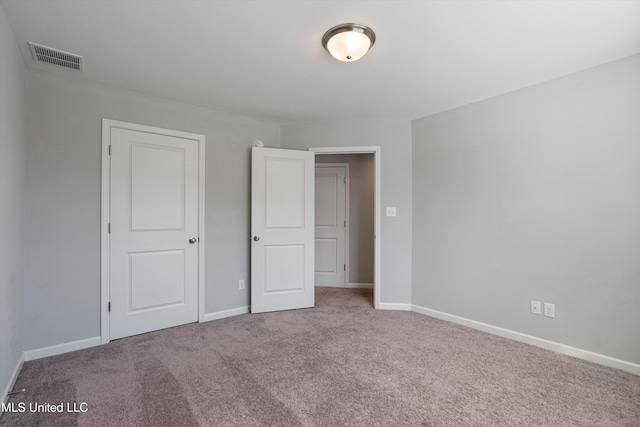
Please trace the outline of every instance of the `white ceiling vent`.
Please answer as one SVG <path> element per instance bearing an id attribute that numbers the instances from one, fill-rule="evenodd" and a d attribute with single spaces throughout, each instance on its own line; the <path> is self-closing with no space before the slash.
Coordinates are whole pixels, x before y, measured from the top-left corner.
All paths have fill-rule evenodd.
<path id="1" fill-rule="evenodd" d="M 83 60 L 82 56 L 66 52 L 41 45 L 29 42 L 29 44 L 34 60 L 40 62 L 44 62 L 55 65 L 80 71 L 83 71 Z"/>

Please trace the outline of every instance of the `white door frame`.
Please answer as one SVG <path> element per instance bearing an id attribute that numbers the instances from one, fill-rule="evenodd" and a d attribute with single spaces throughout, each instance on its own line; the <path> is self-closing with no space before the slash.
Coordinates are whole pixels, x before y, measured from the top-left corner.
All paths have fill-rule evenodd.
<path id="1" fill-rule="evenodd" d="M 110 297 L 110 248 L 110 242 L 108 229 L 110 220 L 110 187 L 111 175 L 110 158 L 111 128 L 117 128 L 189 139 L 198 141 L 199 170 L 198 175 L 198 233 L 199 237 L 198 254 L 198 322 L 204 322 L 205 284 L 204 254 L 205 242 L 204 202 L 205 196 L 204 188 L 205 182 L 205 136 L 196 134 L 119 121 L 108 119 L 102 119 L 102 166 L 101 189 L 101 270 L 100 281 L 101 291 L 100 314 L 101 343 L 105 344 L 110 341 L 109 318 L 108 305 Z"/>
<path id="2" fill-rule="evenodd" d="M 350 266 L 349 257 L 349 232 L 350 228 L 349 209 L 349 192 L 350 186 L 349 163 L 317 163 L 316 161 L 315 168 L 322 168 L 339 167 L 345 169 L 346 182 L 345 191 L 345 218 L 346 222 L 345 233 L 345 263 L 346 266 L 343 287 L 347 288 L 350 282 L 349 279 Z"/>
<path id="3" fill-rule="evenodd" d="M 349 147 L 313 147 L 308 150 L 318 154 L 374 154 L 374 308 L 379 310 L 380 306 L 381 287 L 382 287 L 380 270 L 381 264 L 381 238 L 380 217 L 381 209 L 380 205 L 381 201 L 380 194 L 381 172 L 381 147 L 377 146 L 353 146 Z"/>

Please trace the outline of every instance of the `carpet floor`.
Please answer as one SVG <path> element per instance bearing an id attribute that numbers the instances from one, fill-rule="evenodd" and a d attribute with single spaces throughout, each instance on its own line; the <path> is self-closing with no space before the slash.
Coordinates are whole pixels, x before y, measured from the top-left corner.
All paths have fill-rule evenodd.
<path id="1" fill-rule="evenodd" d="M 191 324 L 123 339 L 97 347 L 24 363 L 15 388 L 27 391 L 10 396 L 15 408 L 24 405 L 26 411 L 1 414 L 0 426 L 398 426 L 640 426 L 640 377 L 412 312 L 374 311 L 371 290 L 318 288 L 315 308 L 264 314 L 247 314 L 201 324 Z M 30 412 L 30 405 L 70 405 L 79 412 Z"/>

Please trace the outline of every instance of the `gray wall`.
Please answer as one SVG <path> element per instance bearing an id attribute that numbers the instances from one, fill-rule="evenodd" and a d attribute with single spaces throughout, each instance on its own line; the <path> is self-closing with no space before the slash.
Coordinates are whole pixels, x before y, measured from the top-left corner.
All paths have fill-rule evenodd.
<path id="1" fill-rule="evenodd" d="M 24 316 L 27 334 L 25 345 L 27 350 L 98 336 L 100 332 L 100 227 L 101 119 L 106 118 L 202 134 L 206 135 L 206 313 L 250 305 L 248 290 L 238 291 L 238 279 L 249 279 L 249 204 L 250 148 L 256 138 L 272 146 L 279 146 L 280 128 L 278 124 L 248 119 L 84 82 L 74 74 L 64 78 L 48 73 L 29 70 L 27 81 L 28 143 L 27 152 L 26 261 L 27 265 Z"/>
<path id="2" fill-rule="evenodd" d="M 640 164 L 640 54 L 625 59 L 413 122 L 413 300 L 414 304 L 618 358 L 640 364 Z M 555 303 L 556 319 L 529 314 L 530 299 Z"/>
<path id="3" fill-rule="evenodd" d="M 381 210 L 381 244 L 382 248 L 381 279 L 382 286 L 380 300 L 384 303 L 411 303 L 411 221 L 412 215 L 411 184 L 411 125 L 409 121 L 360 121 L 348 122 L 286 125 L 281 128 L 282 148 L 305 149 L 312 147 L 381 146 Z M 384 216 L 385 206 L 396 206 L 398 214 L 396 218 Z"/>
<path id="4" fill-rule="evenodd" d="M 25 89 L 25 66 L 1 4 L 0 7 L 0 393 L 4 392 L 18 363 L 23 350 L 23 331 L 20 312 L 22 301 L 22 288 L 24 281 L 23 242 L 23 222 L 25 171 L 25 113 L 24 109 Z"/>
<path id="5" fill-rule="evenodd" d="M 348 283 L 373 283 L 374 279 L 374 171 L 375 167 L 373 154 L 347 154 L 343 155 L 316 155 L 316 163 L 349 163 L 349 252 L 348 256 L 349 270 Z"/>

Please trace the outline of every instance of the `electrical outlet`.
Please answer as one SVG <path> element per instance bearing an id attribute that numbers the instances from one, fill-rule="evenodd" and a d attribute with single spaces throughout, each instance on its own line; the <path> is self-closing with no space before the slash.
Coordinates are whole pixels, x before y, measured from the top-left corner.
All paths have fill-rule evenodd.
<path id="1" fill-rule="evenodd" d="M 551 303 L 546 303 L 545 301 L 544 306 L 544 316 L 552 318 L 556 317 L 555 316 L 555 305 Z"/>
<path id="2" fill-rule="evenodd" d="M 540 301 L 537 301 L 531 300 L 531 313 L 539 315 L 540 313 L 541 315 L 541 305 Z"/>
<path id="3" fill-rule="evenodd" d="M 244 279 L 240 279 L 238 283 L 239 285 L 239 290 L 244 290 L 245 288 L 245 281 Z"/>
<path id="4" fill-rule="evenodd" d="M 386 216 L 389 217 L 395 217 L 396 215 L 396 207 L 387 207 L 386 210 Z"/>

